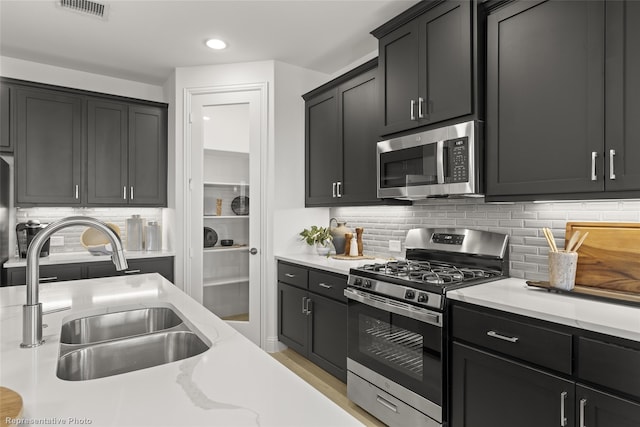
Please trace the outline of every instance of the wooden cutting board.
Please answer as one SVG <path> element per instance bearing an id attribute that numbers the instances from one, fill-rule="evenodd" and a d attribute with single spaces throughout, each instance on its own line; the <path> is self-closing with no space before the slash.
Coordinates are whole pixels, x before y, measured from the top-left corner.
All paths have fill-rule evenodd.
<path id="1" fill-rule="evenodd" d="M 4 387 L 0 387 L 0 426 L 3 427 L 13 424 L 7 424 L 7 418 L 16 419 L 21 417 L 23 408 L 23 403 L 20 395 L 11 389 Z"/>
<path id="2" fill-rule="evenodd" d="M 640 294 L 640 223 L 592 222 L 568 222 L 566 226 L 565 241 L 565 247 L 574 231 L 589 232 L 588 236 L 578 251 L 578 259 L 576 277 L 576 285 Z"/>

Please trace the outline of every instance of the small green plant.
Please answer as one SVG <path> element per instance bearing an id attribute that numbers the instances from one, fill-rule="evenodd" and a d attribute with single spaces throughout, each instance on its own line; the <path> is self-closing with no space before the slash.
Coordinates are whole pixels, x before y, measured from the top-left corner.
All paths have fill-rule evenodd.
<path id="1" fill-rule="evenodd" d="M 319 227 L 314 225 L 309 229 L 305 229 L 301 232 L 299 234 L 306 243 L 311 246 L 318 244 L 325 245 L 332 241 L 332 237 L 328 228 L 323 227 Z"/>

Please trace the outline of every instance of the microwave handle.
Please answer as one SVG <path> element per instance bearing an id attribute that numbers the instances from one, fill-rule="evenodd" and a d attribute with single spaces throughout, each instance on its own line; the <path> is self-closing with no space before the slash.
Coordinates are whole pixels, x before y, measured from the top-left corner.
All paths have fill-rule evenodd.
<path id="1" fill-rule="evenodd" d="M 445 177 L 448 173 L 447 169 L 448 159 L 444 157 L 448 157 L 445 152 L 445 141 L 437 141 L 436 154 L 436 160 L 437 180 L 438 184 L 445 184 Z"/>

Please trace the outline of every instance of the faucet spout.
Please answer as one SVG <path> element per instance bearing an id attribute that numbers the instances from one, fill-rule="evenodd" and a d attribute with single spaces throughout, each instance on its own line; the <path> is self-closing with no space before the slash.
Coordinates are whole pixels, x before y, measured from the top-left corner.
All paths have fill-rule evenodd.
<path id="1" fill-rule="evenodd" d="M 112 255 L 112 260 L 118 271 L 125 270 L 128 266 L 121 241 L 118 235 L 103 222 L 90 217 L 78 216 L 72 216 L 60 220 L 47 226 L 37 234 L 28 247 L 26 265 L 26 303 L 23 307 L 23 341 L 19 347 L 26 348 L 36 347 L 44 343 L 42 336 L 42 305 L 39 301 L 39 254 L 46 240 L 53 234 L 61 229 L 73 226 L 88 226 L 103 232 L 109 240 L 113 250 Z"/>

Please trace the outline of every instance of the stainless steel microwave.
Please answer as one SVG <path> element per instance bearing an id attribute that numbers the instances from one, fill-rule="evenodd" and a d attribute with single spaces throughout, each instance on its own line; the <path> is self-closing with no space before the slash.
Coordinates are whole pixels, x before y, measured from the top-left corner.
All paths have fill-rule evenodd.
<path id="1" fill-rule="evenodd" d="M 482 168 L 483 157 L 482 121 L 470 121 L 378 142 L 377 147 L 377 193 L 379 198 L 391 198 L 407 200 L 417 200 L 429 197 L 460 196 L 481 196 L 483 191 Z"/>

